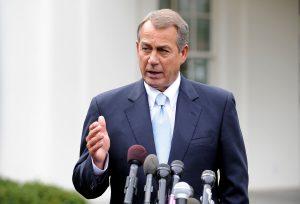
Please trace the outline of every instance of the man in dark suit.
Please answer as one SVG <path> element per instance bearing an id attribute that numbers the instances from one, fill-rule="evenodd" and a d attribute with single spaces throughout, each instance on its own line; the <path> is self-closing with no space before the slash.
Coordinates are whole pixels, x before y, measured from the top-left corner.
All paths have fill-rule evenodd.
<path id="1" fill-rule="evenodd" d="M 204 170 L 209 169 L 219 173 L 220 177 L 218 183 L 213 189 L 213 198 L 215 203 L 248 204 L 248 178 L 246 153 L 236 111 L 234 98 L 231 93 L 221 89 L 190 81 L 180 75 L 180 67 L 186 60 L 188 53 L 188 25 L 176 12 L 166 9 L 150 12 L 138 27 L 138 37 L 136 45 L 140 68 L 143 79 L 123 87 L 103 93 L 93 98 L 84 125 L 82 136 L 79 160 L 75 166 L 73 174 L 73 182 L 77 191 L 87 198 L 95 198 L 99 196 L 106 190 L 110 182 L 111 190 L 111 203 L 116 204 L 123 203 L 125 181 L 129 171 L 129 166 L 126 160 L 128 148 L 135 144 L 143 145 L 149 153 L 156 154 L 160 162 L 169 164 L 174 160 L 180 160 L 184 162 L 185 168 L 182 180 L 190 184 L 194 190 L 194 196 L 199 199 L 202 193 L 201 174 Z M 138 194 L 133 203 L 143 203 L 145 177 L 141 168 L 138 169 Z M 162 130 L 157 123 L 159 113 L 168 119 Z M 159 104 L 158 96 L 163 96 L 164 104 Z M 163 131 L 165 135 L 159 135 Z M 154 186 L 155 192 L 158 186 Z"/>

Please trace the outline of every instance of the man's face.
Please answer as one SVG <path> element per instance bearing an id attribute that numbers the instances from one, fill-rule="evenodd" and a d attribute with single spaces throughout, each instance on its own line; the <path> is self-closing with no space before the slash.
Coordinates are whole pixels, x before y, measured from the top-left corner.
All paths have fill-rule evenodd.
<path id="1" fill-rule="evenodd" d="M 179 52 L 177 45 L 177 29 L 173 26 L 162 29 L 157 29 L 152 25 L 151 21 L 146 21 L 140 30 L 139 36 L 140 36 L 139 40 L 136 44 L 137 51 L 139 62 L 140 70 L 143 78 L 146 83 L 152 87 L 157 89 L 163 92 L 165 90 L 175 81 L 178 75 L 180 69 L 180 65 L 185 62 L 187 57 L 188 49 L 187 45 Z"/>

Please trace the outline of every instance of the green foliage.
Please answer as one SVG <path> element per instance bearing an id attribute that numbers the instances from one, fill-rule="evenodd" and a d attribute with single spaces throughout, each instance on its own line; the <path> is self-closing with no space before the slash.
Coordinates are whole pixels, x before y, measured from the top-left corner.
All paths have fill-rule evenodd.
<path id="1" fill-rule="evenodd" d="M 69 191 L 59 188 L 55 186 L 47 185 L 37 182 L 28 182 L 24 184 L 20 184 L 14 181 L 9 180 L 0 178 L 0 203 L 3 204 L 86 204 L 85 200 L 75 192 Z"/>

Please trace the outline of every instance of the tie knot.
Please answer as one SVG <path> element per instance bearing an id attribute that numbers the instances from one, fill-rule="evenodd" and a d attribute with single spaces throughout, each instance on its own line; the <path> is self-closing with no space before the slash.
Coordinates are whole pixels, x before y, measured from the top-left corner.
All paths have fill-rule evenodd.
<path id="1" fill-rule="evenodd" d="M 162 93 L 161 93 L 159 94 L 158 94 L 155 100 L 156 104 L 160 106 L 164 106 L 167 100 L 167 96 Z"/>

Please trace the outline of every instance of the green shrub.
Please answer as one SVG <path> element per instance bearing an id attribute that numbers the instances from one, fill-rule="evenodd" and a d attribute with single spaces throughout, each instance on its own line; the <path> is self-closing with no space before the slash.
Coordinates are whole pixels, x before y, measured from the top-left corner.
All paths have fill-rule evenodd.
<path id="1" fill-rule="evenodd" d="M 6 179 L 0 178 L 0 203 L 3 204 L 86 204 L 85 200 L 78 194 L 72 191 L 68 191 L 55 186 L 50 185 L 46 185 L 39 182 L 29 182 L 22 184 L 17 183 L 17 182 Z"/>

